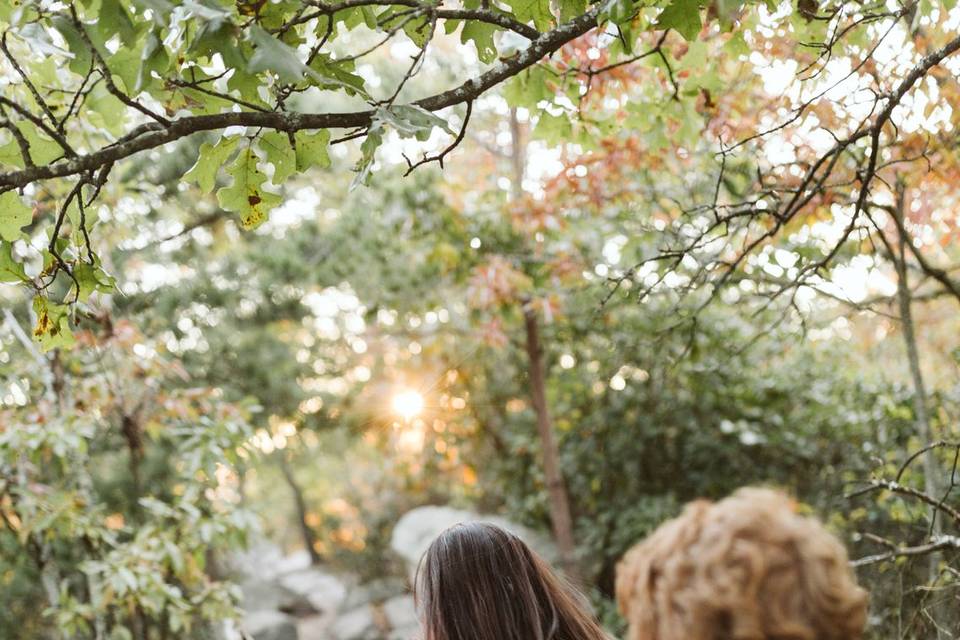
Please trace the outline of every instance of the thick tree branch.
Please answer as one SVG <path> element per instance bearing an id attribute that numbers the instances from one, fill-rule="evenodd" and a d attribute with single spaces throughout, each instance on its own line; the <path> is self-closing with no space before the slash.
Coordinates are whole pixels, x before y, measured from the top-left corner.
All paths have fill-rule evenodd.
<path id="1" fill-rule="evenodd" d="M 0 191 L 19 188 L 38 181 L 74 175 L 93 170 L 201 131 L 219 130 L 233 126 L 245 126 L 293 132 L 304 130 L 336 128 L 360 128 L 368 126 L 375 113 L 374 109 L 352 112 L 330 113 L 258 112 L 246 111 L 184 117 L 171 121 L 169 125 L 153 122 L 142 125 L 117 142 L 90 153 L 51 164 L 0 174 Z M 491 69 L 450 90 L 416 101 L 413 104 L 429 111 L 435 111 L 474 100 L 493 87 L 527 69 L 568 42 L 586 33 L 597 26 L 597 18 L 605 4 L 595 6 L 584 14 L 540 36 L 531 42 L 530 46 L 515 57 L 502 61 Z"/>

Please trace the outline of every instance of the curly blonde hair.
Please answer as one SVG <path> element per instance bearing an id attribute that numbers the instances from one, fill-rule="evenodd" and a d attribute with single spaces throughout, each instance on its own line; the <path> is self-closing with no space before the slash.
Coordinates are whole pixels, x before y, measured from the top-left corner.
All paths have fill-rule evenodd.
<path id="1" fill-rule="evenodd" d="M 624 555 L 617 568 L 616 593 L 619 606 L 629 624 L 628 640 L 859 640 L 863 635 L 868 595 L 855 581 L 844 546 L 815 519 L 797 514 L 795 503 L 784 494 L 770 489 L 745 488 L 716 503 L 703 500 L 688 504 L 681 516 L 665 523 Z"/>

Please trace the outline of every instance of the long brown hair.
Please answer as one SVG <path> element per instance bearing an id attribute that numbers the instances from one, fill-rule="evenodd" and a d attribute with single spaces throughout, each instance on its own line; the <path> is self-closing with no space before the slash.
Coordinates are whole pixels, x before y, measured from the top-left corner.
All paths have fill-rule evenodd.
<path id="1" fill-rule="evenodd" d="M 493 524 L 473 522 L 454 526 L 441 533 L 425 552 L 417 571 L 415 593 L 424 628 L 425 640 L 609 640 L 607 636 L 581 603 L 583 598 L 517 536 Z"/>

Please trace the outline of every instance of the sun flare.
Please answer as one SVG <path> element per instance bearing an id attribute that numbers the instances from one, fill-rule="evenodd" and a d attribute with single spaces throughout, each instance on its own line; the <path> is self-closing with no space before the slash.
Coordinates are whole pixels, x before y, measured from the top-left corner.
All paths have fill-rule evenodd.
<path id="1" fill-rule="evenodd" d="M 423 411 L 424 405 L 424 398 L 418 391 L 407 389 L 399 392 L 392 398 L 392 407 L 395 412 L 403 418 L 408 421 L 419 415 Z"/>

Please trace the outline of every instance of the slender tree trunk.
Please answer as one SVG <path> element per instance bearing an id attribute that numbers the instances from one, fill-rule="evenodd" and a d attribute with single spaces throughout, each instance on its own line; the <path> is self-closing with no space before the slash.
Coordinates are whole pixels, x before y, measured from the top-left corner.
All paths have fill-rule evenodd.
<path id="1" fill-rule="evenodd" d="M 897 277 L 897 297 L 901 331 L 905 344 L 909 370 L 913 388 L 913 402 L 916 433 L 922 445 L 927 445 L 933 441 L 928 409 L 926 387 L 921 367 L 912 312 L 912 294 L 909 286 L 906 256 L 906 244 L 908 240 L 902 232 L 898 234 L 897 256 L 893 256 Z M 923 454 L 922 465 L 924 480 L 924 492 L 935 500 L 940 498 L 939 472 L 934 449 Z M 943 626 L 946 621 L 944 607 L 935 605 L 930 609 L 940 638 L 947 638 Z M 928 556 L 929 564 L 928 571 L 931 584 L 939 578 L 939 566 L 941 554 L 935 553 Z M 895 216 L 899 217 L 899 229 L 904 223 L 904 204 L 905 190 L 902 186 L 898 186 Z M 936 536 L 942 534 L 942 525 L 938 510 L 931 506 L 930 513 L 931 524 L 930 529 L 931 535 Z M 935 593 L 931 597 L 937 598 Z"/>
<path id="2" fill-rule="evenodd" d="M 280 468 L 293 496 L 298 521 L 301 531 L 302 540 L 307 550 L 312 564 L 319 564 L 322 559 L 315 547 L 316 537 L 312 529 L 307 522 L 307 515 L 308 511 L 302 489 L 296 479 L 283 451 L 278 451 L 278 457 Z"/>
<path id="3" fill-rule="evenodd" d="M 526 348 L 529 364 L 530 391 L 536 417 L 538 431 L 541 443 L 544 473 L 548 491 L 553 532 L 560 556 L 560 561 L 566 573 L 572 576 L 578 576 L 572 520 L 567 492 L 561 470 L 558 447 L 551 418 L 546 400 L 544 355 L 539 330 L 539 323 L 535 310 L 528 305 L 524 306 L 524 316 L 526 335 Z"/>
<path id="4" fill-rule="evenodd" d="M 568 577 L 579 578 L 569 497 L 563 477 L 559 459 L 559 451 L 552 420 L 546 400 L 546 375 L 543 349 L 538 318 L 535 309 L 527 302 L 523 303 L 523 313 L 525 328 L 525 344 L 527 356 L 531 398 L 535 413 L 542 454 L 544 476 L 547 485 L 550 513 L 554 539 L 560 555 L 560 563 Z M 524 145 L 521 128 L 515 108 L 510 110 L 510 117 L 512 178 L 511 183 L 511 195 L 514 200 L 521 198 L 525 161 Z"/>
<path id="5" fill-rule="evenodd" d="M 927 404 L 927 391 L 920 364 L 920 360 L 912 314 L 912 296 L 909 286 L 905 249 L 906 238 L 900 233 L 899 240 L 899 254 L 895 261 L 897 273 L 897 296 L 902 335 L 905 344 L 910 374 L 914 391 L 913 401 L 917 434 L 924 446 L 932 441 L 932 435 Z M 938 472 L 935 452 L 931 450 L 923 455 L 922 461 L 925 493 L 934 498 L 938 498 Z M 902 216 L 903 194 L 898 199 L 897 215 Z"/>
<path id="6" fill-rule="evenodd" d="M 525 146 L 522 139 L 522 135 L 520 123 L 517 116 L 517 110 L 513 107 L 510 111 L 511 153 L 510 157 L 512 173 L 511 180 L 511 195 L 512 199 L 516 200 L 520 198 L 522 194 L 522 183 L 525 172 L 525 165 L 526 161 Z"/>

